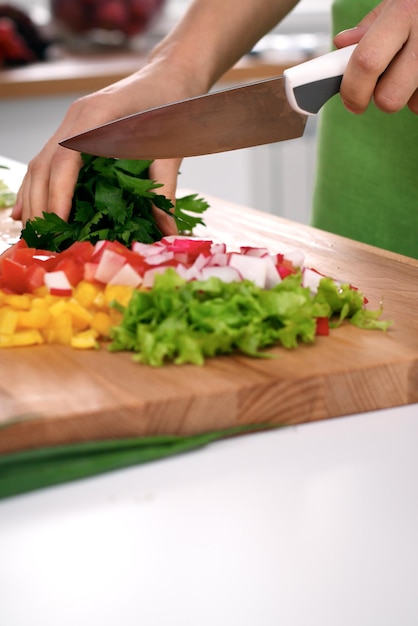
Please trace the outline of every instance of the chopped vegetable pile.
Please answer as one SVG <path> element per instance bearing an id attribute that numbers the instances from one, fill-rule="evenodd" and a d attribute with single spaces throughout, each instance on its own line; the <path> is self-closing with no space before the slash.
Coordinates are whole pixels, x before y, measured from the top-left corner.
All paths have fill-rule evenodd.
<path id="1" fill-rule="evenodd" d="M 237 251 L 228 250 L 225 244 L 186 236 L 198 224 L 204 224 L 201 216 L 209 205 L 195 195 L 177 199 L 175 209 L 169 200 L 155 191 L 160 185 L 147 177 L 151 161 L 118 160 L 83 155 L 83 163 L 73 197 L 72 208 L 68 224 L 52 212 L 28 221 L 17 244 L 0 257 L 0 348 L 60 343 L 80 349 L 97 348 L 105 341 L 111 351 L 134 351 L 134 360 L 158 367 L 167 362 L 203 364 L 207 357 L 239 351 L 250 356 L 266 356 L 266 348 L 276 345 L 294 349 L 300 342 L 314 342 L 316 335 L 328 335 L 330 327 L 338 325 L 345 319 L 362 328 L 386 329 L 391 322 L 379 320 L 381 311 L 367 311 L 363 295 L 349 284 L 341 284 L 304 265 L 303 255 L 298 251 L 285 254 L 273 254 L 268 249 L 246 246 Z M 153 207 L 174 215 L 180 235 L 163 238 L 153 212 Z"/>
<path id="2" fill-rule="evenodd" d="M 348 284 L 342 284 L 303 265 L 303 255 L 298 251 L 285 255 L 272 253 L 265 248 L 244 247 L 237 251 L 228 251 L 225 244 L 183 236 L 171 236 L 149 244 L 135 241 L 129 248 L 116 241 L 76 242 L 61 253 L 28 247 L 23 238 L 0 259 L 0 348 L 47 343 L 57 343 L 79 348 L 98 348 L 100 341 L 109 342 L 108 349 L 133 351 L 135 360 L 158 367 L 167 362 L 202 364 L 207 357 L 239 351 L 250 356 L 265 356 L 265 349 L 276 344 L 293 349 L 300 342 L 313 342 L 317 334 L 327 335 L 330 327 L 348 319 L 359 327 L 385 330 L 390 322 L 378 320 L 382 311 L 367 311 L 363 294 Z"/>

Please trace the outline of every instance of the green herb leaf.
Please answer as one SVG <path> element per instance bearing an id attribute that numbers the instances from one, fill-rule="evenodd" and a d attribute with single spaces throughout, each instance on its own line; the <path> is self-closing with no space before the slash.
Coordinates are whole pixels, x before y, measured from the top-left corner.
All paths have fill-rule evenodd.
<path id="1" fill-rule="evenodd" d="M 191 233 L 196 225 L 205 225 L 201 215 L 209 206 L 207 202 L 201 198 L 198 197 L 197 194 L 193 194 L 176 199 L 175 217 L 179 230 L 184 233 Z"/>
<path id="2" fill-rule="evenodd" d="M 43 217 L 28 221 L 22 232 L 22 236 L 29 246 L 56 251 L 62 251 L 78 240 L 86 240 L 95 243 L 100 239 L 115 240 L 129 246 L 135 241 L 150 243 L 161 239 L 162 235 L 153 214 L 153 205 L 172 215 L 173 205 L 171 201 L 156 191 L 161 185 L 148 178 L 150 160 L 121 160 L 83 155 L 83 163 L 74 192 L 70 217 L 67 223 L 53 213 L 43 213 Z M 206 202 L 194 195 L 176 201 L 174 216 L 180 233 L 190 233 L 196 224 L 204 224 L 201 215 L 209 206 Z"/>

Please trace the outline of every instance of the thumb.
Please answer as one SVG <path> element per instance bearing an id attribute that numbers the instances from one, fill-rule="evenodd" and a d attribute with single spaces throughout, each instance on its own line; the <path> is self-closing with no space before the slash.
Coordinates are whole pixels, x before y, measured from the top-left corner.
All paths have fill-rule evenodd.
<path id="1" fill-rule="evenodd" d="M 181 159 L 165 159 L 156 161 L 150 165 L 150 178 L 163 186 L 158 188 L 158 192 L 170 200 L 175 205 L 176 198 L 177 180 L 179 170 L 181 163 Z M 164 235 L 168 235 L 177 234 L 177 229 L 174 218 L 169 215 L 165 212 L 154 206 L 153 214 L 159 228 Z M 174 212 L 174 207 L 172 211 Z"/>
<path id="2" fill-rule="evenodd" d="M 335 46 L 339 48 L 345 47 L 359 42 L 365 34 L 381 13 L 385 6 L 389 0 L 384 0 L 371 11 L 354 27 L 342 31 L 335 36 L 333 41 Z"/>

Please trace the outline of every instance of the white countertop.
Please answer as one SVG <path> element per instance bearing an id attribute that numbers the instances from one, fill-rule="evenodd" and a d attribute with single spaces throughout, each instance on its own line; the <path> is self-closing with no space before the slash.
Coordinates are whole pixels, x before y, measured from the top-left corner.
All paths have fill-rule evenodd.
<path id="1" fill-rule="evenodd" d="M 1 626 L 113 626 L 117 625 L 246 626 L 416 626 L 418 619 L 417 566 L 418 560 L 418 453 L 418 405 L 413 405 L 256 434 L 218 443 L 197 452 L 10 499 L 0 502 L 0 622 Z"/>
<path id="2" fill-rule="evenodd" d="M 418 404 L 233 438 L 185 455 L 0 501 L 0 626 L 235 626 L 416 626 L 418 622 L 418 483 Z"/>

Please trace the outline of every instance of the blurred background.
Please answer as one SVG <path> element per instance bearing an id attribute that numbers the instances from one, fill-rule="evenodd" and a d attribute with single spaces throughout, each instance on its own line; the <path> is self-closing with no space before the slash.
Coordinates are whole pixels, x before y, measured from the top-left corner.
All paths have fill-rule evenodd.
<path id="1" fill-rule="evenodd" d="M 193 189 L 204 195 L 213 195 L 304 223 L 308 223 L 314 179 L 318 118 L 311 118 L 303 138 L 287 142 L 215 155 L 184 159 L 179 182 L 180 187 Z M 69 104 L 82 93 L 69 91 L 58 93 L 51 85 L 51 93 L 35 96 L 30 90 L 11 97 L 6 87 L 12 80 L 15 84 L 27 69 L 20 67 L 3 67 L 0 71 L 0 155 L 26 163 L 37 153 L 59 124 Z M 243 83 L 259 79 L 257 64 L 270 63 L 279 67 L 297 63 L 328 51 L 330 46 L 330 0 L 302 0 L 293 12 L 276 28 L 259 42 L 248 58 L 255 75 L 247 74 Z M 131 36 L 129 42 L 131 56 L 142 55 L 161 39 L 182 16 L 191 0 L 165 0 L 143 30 Z M 57 37 L 56 22 L 51 25 L 51 0 L 15 0 L 7 4 L 25 12 L 47 37 Z M 67 47 L 79 56 L 85 54 L 87 63 L 90 57 L 87 44 L 91 43 L 92 33 L 74 33 L 61 23 L 59 33 Z M 109 60 L 109 46 L 114 45 L 115 55 L 124 42 L 105 32 L 105 39 L 93 53 L 97 56 L 101 49 Z M 52 46 L 46 52 L 46 59 L 37 64 L 38 77 L 45 67 L 45 77 L 48 77 L 48 64 L 56 62 L 57 50 Z M 78 0 L 57 0 L 56 5 L 68 3 L 73 17 Z M 233 86 L 234 82 L 224 82 L 218 88 Z M 104 34 L 102 30 L 92 35 L 96 38 Z"/>

